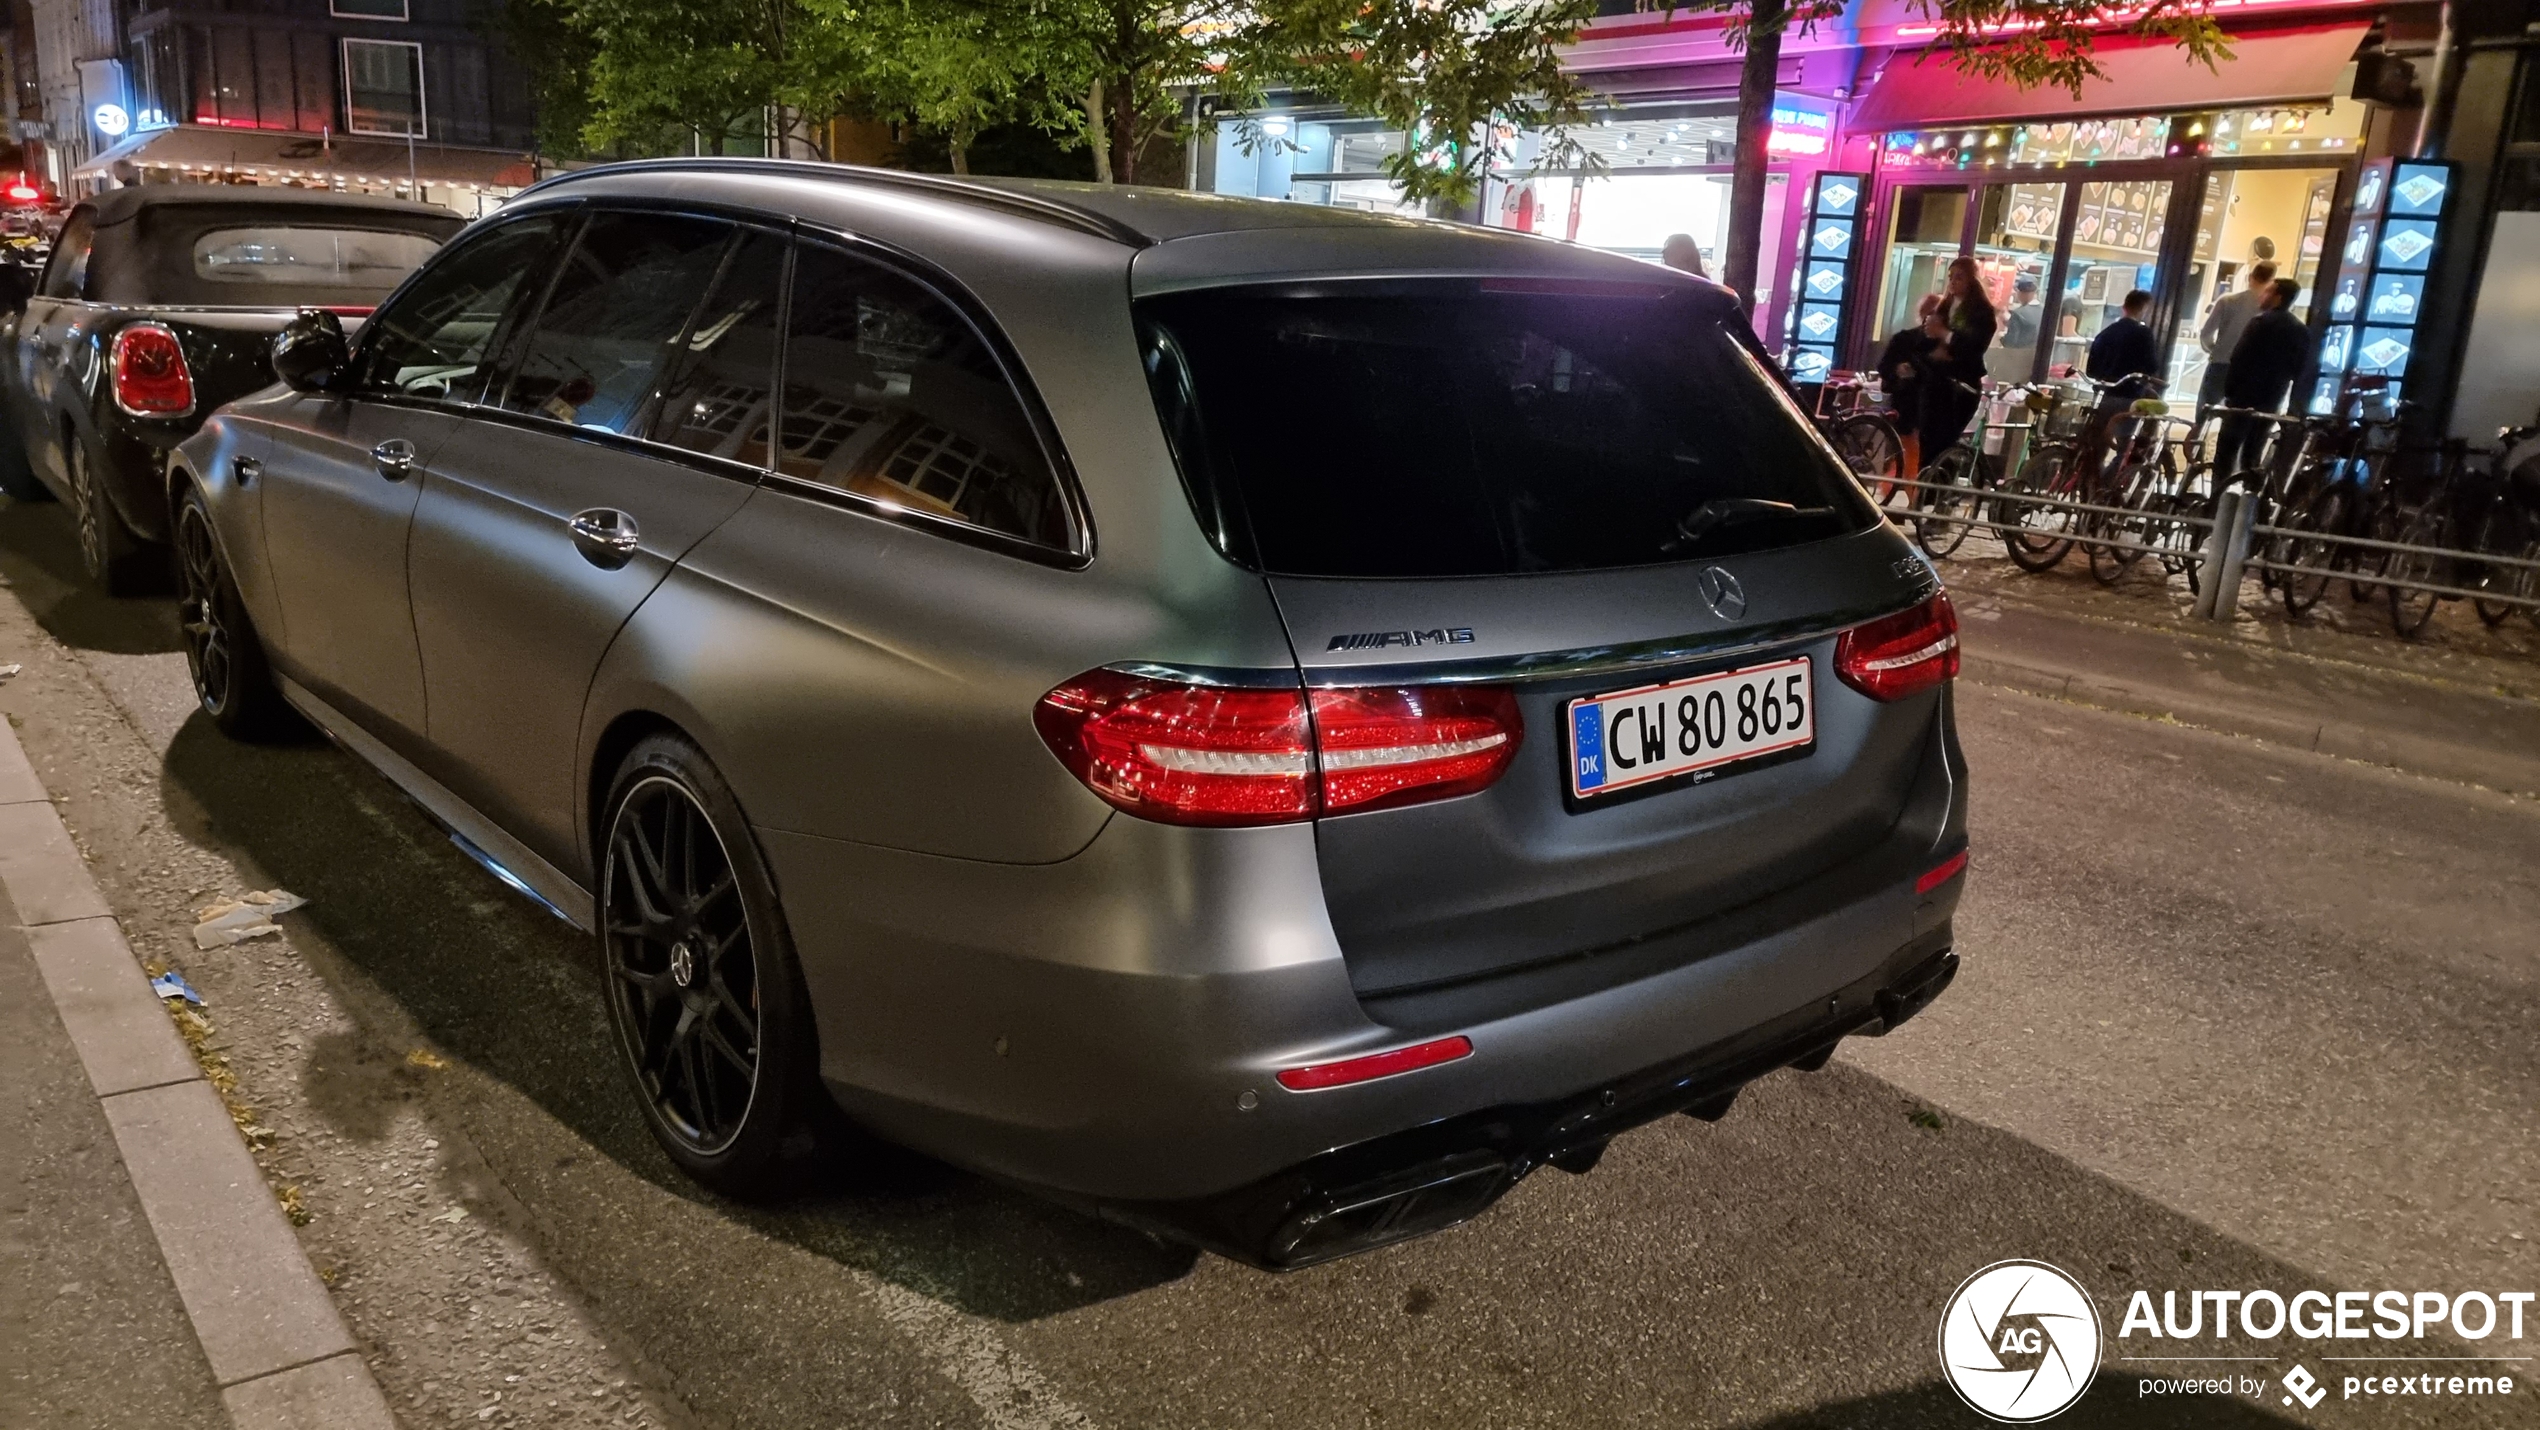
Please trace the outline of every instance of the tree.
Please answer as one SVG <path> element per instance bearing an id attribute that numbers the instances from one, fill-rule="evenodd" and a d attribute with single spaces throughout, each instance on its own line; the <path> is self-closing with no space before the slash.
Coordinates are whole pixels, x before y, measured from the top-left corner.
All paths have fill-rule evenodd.
<path id="1" fill-rule="evenodd" d="M 572 0 L 477 0 L 469 12 L 472 26 L 500 43 L 525 74 L 536 116 L 535 145 L 538 152 L 554 157 L 576 157 L 588 151 L 583 134 L 592 117 L 588 75 L 599 46 L 575 21 Z"/>
<path id="2" fill-rule="evenodd" d="M 834 18 L 854 36 L 854 72 L 863 106 L 943 132 L 948 139 L 953 172 L 968 174 L 970 145 L 982 131 L 1001 124 L 1024 123 L 1062 131 L 1076 128 L 1069 96 L 1080 93 L 1086 56 L 1067 27 L 1063 8 L 1028 0 L 809 0 L 815 9 Z"/>
<path id="3" fill-rule="evenodd" d="M 1386 171 L 1411 199 L 1461 207 L 1478 191 L 1504 136 L 1528 129 L 1544 132 L 1549 149 L 1538 164 L 1568 168 L 1594 162 L 1567 133 L 1588 118 L 1589 87 L 1561 63 L 1560 51 L 1598 11 L 1594 0 L 1275 0 L 1261 7 L 1275 27 L 1276 43 L 1265 57 L 1267 73 L 1405 131 L 1404 150 L 1385 159 Z"/>
<path id="4" fill-rule="evenodd" d="M 1916 0 L 1915 8 L 1940 26 L 1932 47 L 1963 72 L 1983 78 L 2006 79 L 2024 87 L 2061 86 L 2078 97 L 2085 81 L 2104 74 L 2094 58 L 2095 21 L 2105 13 L 2104 0 Z M 1729 43 L 1743 50 L 1729 224 L 1720 278 L 1749 306 L 1753 304 L 1760 253 L 1772 102 L 1783 35 L 1841 15 L 1844 0 L 1682 0 L 1668 8 L 1727 13 Z M 2190 60 L 2210 66 L 2229 56 L 2227 39 L 2201 0 L 2151 0 L 2128 25 L 2134 33 L 2175 40 Z"/>
<path id="5" fill-rule="evenodd" d="M 850 101 L 854 88 L 855 37 L 838 14 L 813 10 L 800 0 L 573 0 L 572 25 L 593 42 L 587 89 L 592 113 L 582 136 L 590 147 L 640 153 L 685 147 L 692 141 L 719 155 L 734 136 L 753 132 L 772 117 L 771 148 L 778 152 L 822 153 L 821 128 Z"/>

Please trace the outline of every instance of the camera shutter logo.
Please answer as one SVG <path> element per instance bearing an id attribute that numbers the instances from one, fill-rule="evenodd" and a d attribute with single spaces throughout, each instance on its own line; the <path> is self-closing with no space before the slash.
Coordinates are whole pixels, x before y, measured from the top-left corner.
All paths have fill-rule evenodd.
<path id="1" fill-rule="evenodd" d="M 2091 1383 L 2101 1360 L 2101 1326 L 2094 1303 L 2077 1282 L 2056 1268 L 2037 1261 L 2011 1260 L 1990 1265 L 1966 1279 L 1947 1303 L 1939 1333 L 1939 1352 L 1946 1379 L 1972 1409 L 1998 1422 L 2025 1423 L 2046 1420 L 2075 1404 Z"/>

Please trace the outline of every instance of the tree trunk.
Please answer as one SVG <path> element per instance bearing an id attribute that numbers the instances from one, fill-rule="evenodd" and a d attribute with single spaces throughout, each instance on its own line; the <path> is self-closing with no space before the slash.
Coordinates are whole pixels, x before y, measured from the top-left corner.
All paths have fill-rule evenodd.
<path id="1" fill-rule="evenodd" d="M 1132 88 L 1134 77 L 1124 74 L 1113 88 L 1111 97 L 1113 113 L 1111 135 L 1114 147 L 1112 167 L 1119 183 L 1136 184 L 1139 142 L 1137 114 Z"/>
<path id="2" fill-rule="evenodd" d="M 1765 195 L 1767 191 L 1771 114 L 1782 39 L 1788 13 L 1787 0 L 1753 0 L 1739 87 L 1739 103 L 1729 217 L 1721 279 L 1753 314 Z"/>
<path id="3" fill-rule="evenodd" d="M 954 124 L 949 137 L 949 150 L 952 173 L 967 177 L 970 173 L 968 150 L 975 136 L 970 125 L 964 122 Z"/>
<path id="4" fill-rule="evenodd" d="M 1088 139 L 1094 162 L 1097 184 L 1108 186 L 1114 182 L 1110 153 L 1110 126 L 1102 79 L 1098 77 L 1091 82 L 1085 101 L 1088 126 Z"/>

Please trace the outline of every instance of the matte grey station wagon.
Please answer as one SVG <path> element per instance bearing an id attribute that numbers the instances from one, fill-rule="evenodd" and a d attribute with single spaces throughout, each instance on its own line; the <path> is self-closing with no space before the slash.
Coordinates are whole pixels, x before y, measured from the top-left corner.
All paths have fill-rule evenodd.
<path id="1" fill-rule="evenodd" d="M 170 468 L 190 655 L 204 710 L 242 738 L 309 720 L 399 784 L 496 872 L 593 934 L 627 1068 L 659 1141 L 698 1180 L 743 1195 L 786 1179 L 791 1138 L 834 1105 L 864 1130 L 1263 1267 L 1291 1268 L 1461 1223 L 1543 1165 L 1585 1173 L 1616 1133 L 1676 1112 L 1716 1120 L 1746 1082 L 1899 1025 L 1947 986 L 1965 857 L 1965 770 L 1951 721 L 1958 630 L 1946 594 L 1807 425 L 1723 289 L 1643 264 L 1518 234 L 1191 194 L 937 178 L 765 161 L 666 161 L 592 170 L 541 185 L 452 240 L 348 342 L 327 313 L 304 313 L 273 345 L 282 384 L 221 411 Z"/>

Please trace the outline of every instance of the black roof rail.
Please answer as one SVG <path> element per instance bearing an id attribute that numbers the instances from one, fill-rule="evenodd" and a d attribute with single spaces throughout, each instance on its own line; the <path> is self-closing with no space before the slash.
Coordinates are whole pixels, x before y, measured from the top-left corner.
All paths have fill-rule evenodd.
<path id="1" fill-rule="evenodd" d="M 777 174 L 922 192 L 1064 227 L 1138 248 L 1152 246 L 1154 238 L 1111 217 L 1053 198 L 1024 191 L 968 182 L 963 177 L 802 160 L 747 158 L 673 157 L 616 162 L 556 175 L 522 190 L 519 198 L 574 181 L 623 171 L 747 172 Z"/>

